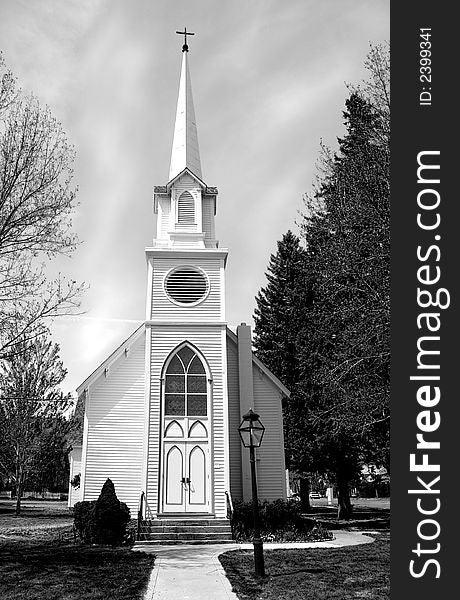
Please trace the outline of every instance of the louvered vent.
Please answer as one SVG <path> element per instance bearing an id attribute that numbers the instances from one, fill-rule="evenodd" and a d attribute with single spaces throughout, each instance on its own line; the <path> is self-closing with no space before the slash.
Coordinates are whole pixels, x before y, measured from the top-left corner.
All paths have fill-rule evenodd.
<path id="1" fill-rule="evenodd" d="M 204 298 L 208 290 L 207 279 L 201 271 L 191 267 L 180 267 L 170 272 L 166 278 L 165 285 L 165 289 L 168 296 L 176 302 L 182 304 L 193 304 Z"/>
<path id="2" fill-rule="evenodd" d="M 185 225 L 193 225 L 195 222 L 195 212 L 194 199 L 189 192 L 185 192 L 178 198 L 178 224 Z"/>

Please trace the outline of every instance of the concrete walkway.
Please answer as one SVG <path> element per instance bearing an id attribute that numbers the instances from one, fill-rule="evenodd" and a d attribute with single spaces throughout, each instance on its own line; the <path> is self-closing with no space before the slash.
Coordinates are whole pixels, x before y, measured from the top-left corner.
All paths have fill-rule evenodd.
<path id="1" fill-rule="evenodd" d="M 150 577 L 147 591 L 143 600 L 238 600 L 217 557 L 224 552 L 239 549 L 253 549 L 252 544 L 237 544 L 199 545 L 154 545 L 136 546 L 133 550 L 152 553 L 156 555 L 155 565 Z M 372 542 L 373 538 L 358 532 L 341 531 L 333 531 L 335 539 L 330 541 L 309 543 L 300 543 L 264 544 L 264 549 L 268 551 L 273 549 L 290 548 L 340 547 L 367 543 Z"/>

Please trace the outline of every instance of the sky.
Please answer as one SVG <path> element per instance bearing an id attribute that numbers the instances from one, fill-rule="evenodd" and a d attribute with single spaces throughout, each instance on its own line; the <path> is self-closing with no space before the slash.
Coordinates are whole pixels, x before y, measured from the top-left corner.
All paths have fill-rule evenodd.
<path id="1" fill-rule="evenodd" d="M 276 243 L 289 228 L 296 233 L 304 194 L 311 192 L 316 174 L 321 139 L 332 148 L 343 131 L 342 113 L 349 83 L 359 83 L 366 75 L 363 64 L 370 45 L 389 40 L 390 0 L 115 0 L 0 0 L 0 50 L 25 92 L 33 92 L 61 123 L 76 151 L 75 174 L 79 202 L 73 222 L 81 243 L 71 258 L 59 259 L 53 268 L 88 286 L 79 315 L 62 317 L 52 324 L 52 337 L 62 348 L 60 353 L 68 373 L 62 389 L 72 392 L 145 318 L 146 286 L 145 248 L 151 245 L 154 233 L 153 186 L 167 183 L 179 79 L 183 38 L 174 33 L 186 27 L 197 34 L 189 39 L 189 60 L 204 182 L 219 189 L 216 228 L 220 246 L 230 249 L 226 275 L 227 321 L 232 328 L 243 321 L 251 325 L 257 291 L 266 283 L 265 272 Z"/>

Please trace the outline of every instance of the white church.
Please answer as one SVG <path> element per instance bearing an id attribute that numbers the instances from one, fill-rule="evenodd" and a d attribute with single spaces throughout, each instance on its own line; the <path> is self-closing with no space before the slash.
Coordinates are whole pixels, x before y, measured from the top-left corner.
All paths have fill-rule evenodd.
<path id="1" fill-rule="evenodd" d="M 227 325 L 225 311 L 225 272 L 228 250 L 220 247 L 215 235 L 215 220 L 218 191 L 203 181 L 188 62 L 188 45 L 182 47 L 182 62 L 169 179 L 166 185 L 154 187 L 154 212 L 156 216 L 156 237 L 145 251 L 147 264 L 147 297 L 145 322 L 100 365 L 76 390 L 85 398 L 84 430 L 81 446 L 74 446 L 71 457 L 71 479 L 81 472 L 80 488 L 69 487 L 69 506 L 80 500 L 93 500 L 97 498 L 106 479 L 113 481 L 119 499 L 129 506 L 132 518 L 137 516 L 141 495 L 147 500 L 142 505 L 143 514 L 155 519 L 226 519 L 229 502 L 238 499 L 251 500 L 249 451 L 241 445 L 238 430 L 242 415 L 251 408 L 258 413 L 266 429 L 262 445 L 257 449 L 256 472 L 260 499 L 275 500 L 287 496 L 282 419 L 282 401 L 290 392 L 252 352 L 250 327 L 242 323 L 234 333 Z"/>

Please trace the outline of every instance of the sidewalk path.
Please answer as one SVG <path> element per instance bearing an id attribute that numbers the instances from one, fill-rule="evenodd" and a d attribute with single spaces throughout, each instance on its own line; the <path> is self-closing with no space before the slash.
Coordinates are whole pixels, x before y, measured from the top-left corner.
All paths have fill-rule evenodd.
<path id="1" fill-rule="evenodd" d="M 239 549 L 252 549 L 252 544 L 229 544 L 203 545 L 154 545 L 136 546 L 133 550 L 154 553 L 156 556 L 155 565 L 150 578 L 147 591 L 143 600 L 238 600 L 236 595 L 231 591 L 231 586 L 217 557 L 224 552 Z M 351 532 L 340 530 L 334 532 L 335 539 L 330 541 L 309 543 L 264 544 L 264 549 L 268 551 L 272 549 L 290 548 L 338 547 L 362 544 L 372 542 L 373 538 L 358 532 Z"/>

